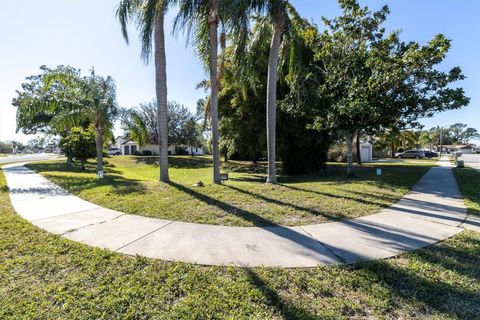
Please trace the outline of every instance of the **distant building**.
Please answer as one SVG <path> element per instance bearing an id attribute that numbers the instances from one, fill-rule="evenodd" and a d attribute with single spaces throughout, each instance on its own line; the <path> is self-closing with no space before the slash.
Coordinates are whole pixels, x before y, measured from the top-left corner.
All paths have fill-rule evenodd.
<path id="1" fill-rule="evenodd" d="M 461 152 L 464 154 L 470 154 L 474 153 L 478 150 L 477 149 L 474 145 L 470 144 L 453 144 L 449 145 L 442 145 L 440 151 L 440 145 L 436 145 L 436 151 L 439 152 L 445 153 Z"/>
<path id="2" fill-rule="evenodd" d="M 118 148 L 122 155 L 134 155 L 145 152 L 149 152 L 153 155 L 157 155 L 159 152 L 159 144 L 148 144 L 142 147 L 141 147 L 134 141 L 120 137 L 116 137 L 116 144 L 109 146 L 112 148 Z M 192 155 L 204 155 L 204 151 L 202 147 L 181 146 L 177 145 L 170 145 L 168 148 L 168 154 L 171 155 L 185 154 Z"/>

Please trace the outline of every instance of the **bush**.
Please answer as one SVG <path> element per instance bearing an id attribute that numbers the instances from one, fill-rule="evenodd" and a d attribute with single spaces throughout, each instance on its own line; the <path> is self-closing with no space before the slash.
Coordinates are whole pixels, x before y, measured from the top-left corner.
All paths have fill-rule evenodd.
<path id="1" fill-rule="evenodd" d="M 331 137 L 329 133 L 324 131 L 311 130 L 306 128 L 306 120 L 299 117 L 298 118 L 292 117 L 287 114 L 282 112 L 280 116 L 278 135 L 278 153 L 283 163 L 283 172 L 288 175 L 305 174 L 318 171 L 325 169 L 327 157 L 327 151 L 330 145 Z"/>
<path id="2" fill-rule="evenodd" d="M 347 160 L 347 150 L 346 145 L 342 144 L 337 144 L 332 146 L 328 152 L 327 157 L 328 161 L 335 162 L 346 162 Z"/>
<path id="3" fill-rule="evenodd" d="M 152 151 L 147 150 L 143 150 L 142 153 L 143 156 L 151 156 L 152 155 Z"/>
<path id="4" fill-rule="evenodd" d="M 177 146 L 176 149 L 176 154 L 179 155 L 188 155 L 189 153 L 186 149 L 186 148 L 179 146 Z"/>
<path id="5" fill-rule="evenodd" d="M 75 159 L 81 162 L 82 169 L 86 169 L 84 165 L 88 158 L 96 158 L 96 147 L 95 140 L 96 136 L 95 131 L 93 127 L 84 128 L 80 127 L 73 127 L 67 136 L 62 138 L 60 142 L 60 147 L 63 153 L 67 156 Z"/>

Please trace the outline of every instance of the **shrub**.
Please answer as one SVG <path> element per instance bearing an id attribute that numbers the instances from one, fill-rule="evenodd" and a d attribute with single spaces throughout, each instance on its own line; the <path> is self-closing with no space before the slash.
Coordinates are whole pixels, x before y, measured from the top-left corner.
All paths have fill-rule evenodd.
<path id="1" fill-rule="evenodd" d="M 95 137 L 96 139 L 95 131 L 93 127 L 84 128 L 80 127 L 73 127 L 67 136 L 62 138 L 60 142 L 60 147 L 62 151 L 67 157 L 71 157 L 81 162 L 82 169 L 86 169 L 84 165 L 88 158 L 96 158 L 96 152 Z"/>
<path id="2" fill-rule="evenodd" d="M 327 156 L 328 161 L 335 162 L 346 162 L 347 160 L 347 149 L 345 145 L 343 144 L 334 144 L 329 150 Z"/>

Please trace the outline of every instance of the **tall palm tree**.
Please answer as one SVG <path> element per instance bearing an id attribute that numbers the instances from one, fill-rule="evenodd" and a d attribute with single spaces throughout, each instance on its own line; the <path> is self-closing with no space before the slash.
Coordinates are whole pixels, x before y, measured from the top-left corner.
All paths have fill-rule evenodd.
<path id="1" fill-rule="evenodd" d="M 219 81 L 218 58 L 218 45 L 219 43 L 218 30 L 220 23 L 224 27 L 228 27 L 232 31 L 239 27 L 244 25 L 248 17 L 250 6 L 250 0 L 178 0 L 179 8 L 179 12 L 175 20 L 174 30 L 187 30 L 189 34 L 194 34 L 193 42 L 201 59 L 208 67 L 210 75 L 210 88 L 209 107 L 211 121 L 212 139 L 213 169 L 213 183 L 221 183 L 220 176 L 219 130 L 218 119 L 218 97 Z M 220 41 L 222 45 L 224 38 L 223 34 Z"/>
<path id="2" fill-rule="evenodd" d="M 277 184 L 276 169 L 276 107 L 279 57 L 281 45 L 286 35 L 293 31 L 290 15 L 296 20 L 298 14 L 293 7 L 288 2 L 288 0 L 258 0 L 251 3 L 254 10 L 266 17 L 260 19 L 260 23 L 268 23 L 271 29 L 271 39 L 269 51 L 267 81 L 266 107 L 267 129 L 267 145 L 268 173 L 266 183 Z M 263 28 L 257 28 L 260 30 Z"/>
<path id="3" fill-rule="evenodd" d="M 282 34 L 285 26 L 287 13 L 286 12 L 286 5 L 287 1 L 283 0 L 268 1 L 268 11 L 272 24 L 272 36 L 269 55 L 268 65 L 267 88 L 267 97 L 266 101 L 267 107 L 266 115 L 267 119 L 267 144 L 268 168 L 267 183 L 277 184 L 277 181 L 275 164 L 276 156 L 276 92 L 278 77 L 277 71 L 278 67 L 279 50 L 281 43 Z"/>
<path id="4" fill-rule="evenodd" d="M 168 163 L 168 135 L 167 112 L 167 86 L 166 63 L 165 45 L 164 22 L 165 14 L 169 6 L 175 0 L 121 0 L 116 13 L 120 23 L 123 35 L 128 44 L 127 24 L 134 19 L 140 32 L 140 36 L 142 45 L 142 59 L 148 64 L 152 51 L 152 39 L 153 37 L 154 54 L 156 77 L 156 89 L 158 120 L 159 162 L 160 160 L 160 180 L 164 182 L 169 182 Z"/>

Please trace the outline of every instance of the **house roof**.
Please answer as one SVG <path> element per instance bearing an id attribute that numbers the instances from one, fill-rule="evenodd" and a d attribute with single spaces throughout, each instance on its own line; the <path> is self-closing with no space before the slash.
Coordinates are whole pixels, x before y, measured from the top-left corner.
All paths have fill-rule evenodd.
<path id="1" fill-rule="evenodd" d="M 450 145 L 442 145 L 442 147 L 447 148 L 458 149 L 471 148 L 474 146 L 471 144 L 466 144 L 468 145 L 462 144 L 452 144 Z M 440 148 L 440 145 L 439 146 Z"/>

